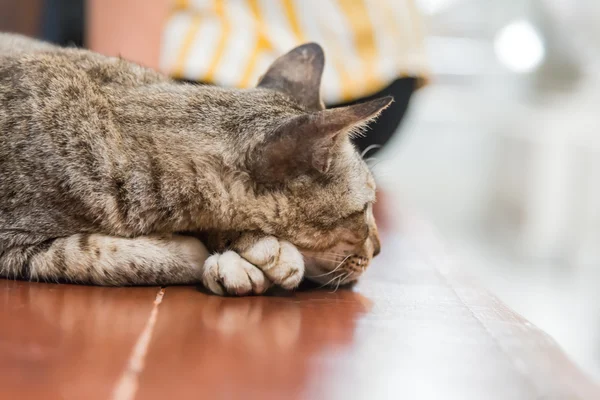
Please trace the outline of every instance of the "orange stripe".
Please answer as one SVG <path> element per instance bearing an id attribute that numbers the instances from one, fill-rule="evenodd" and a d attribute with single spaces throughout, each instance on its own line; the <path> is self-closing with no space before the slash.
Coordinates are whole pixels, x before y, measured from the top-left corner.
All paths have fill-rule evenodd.
<path id="1" fill-rule="evenodd" d="M 247 88 L 252 84 L 251 79 L 256 68 L 260 55 L 268 51 L 272 51 L 273 47 L 268 37 L 267 32 L 266 25 L 260 11 L 258 0 L 247 0 L 250 9 L 253 15 L 257 33 L 257 41 L 254 50 L 242 75 L 242 77 L 238 86 L 242 88 Z"/>
<path id="2" fill-rule="evenodd" d="M 340 46 L 336 39 L 333 35 L 328 35 L 324 38 L 328 46 L 327 50 L 331 55 L 330 59 L 331 59 L 335 69 L 338 73 L 340 85 L 340 97 L 342 102 L 347 102 L 355 99 L 354 95 L 357 81 L 356 82 L 344 67 L 342 54 L 339 50 Z"/>
<path id="3" fill-rule="evenodd" d="M 294 10 L 293 0 L 282 0 L 283 5 L 285 14 L 291 27 L 294 34 L 299 42 L 306 42 L 305 36 L 301 29 L 300 24 L 296 15 L 295 8 Z"/>
<path id="4" fill-rule="evenodd" d="M 410 37 L 411 41 L 408 45 L 408 49 L 403 49 L 404 54 L 405 53 L 414 49 L 422 49 L 418 52 L 424 53 L 425 42 L 424 31 L 419 12 L 414 1 L 415 0 L 405 0 L 407 5 L 408 15 L 410 22 L 407 30 L 414 34 Z M 421 88 L 429 83 L 431 79 L 430 72 L 427 66 L 422 66 L 419 71 L 408 71 L 407 68 L 402 66 L 402 58 L 398 60 L 399 70 L 400 77 L 405 77 L 409 76 L 418 78 L 417 84 L 417 88 Z"/>
<path id="5" fill-rule="evenodd" d="M 221 22 L 221 30 L 219 39 L 214 56 L 209 67 L 205 77 L 206 82 L 213 83 L 217 69 L 225 51 L 228 37 L 229 38 L 231 30 L 231 25 L 226 13 L 224 2 L 224 0 L 214 0 L 214 9 Z"/>
<path id="6" fill-rule="evenodd" d="M 179 12 L 184 11 L 188 11 L 189 7 L 189 0 L 177 0 L 171 3 L 168 12 L 168 18 L 172 18 L 173 16 Z"/>
<path id="7" fill-rule="evenodd" d="M 382 15 L 385 29 L 385 34 L 393 40 L 399 42 L 395 47 L 397 51 L 393 55 L 389 55 L 394 59 L 395 66 L 398 70 L 397 73 L 399 73 L 401 78 L 406 77 L 402 74 L 406 74 L 405 68 L 402 67 L 405 56 L 408 51 L 407 39 L 406 34 L 402 34 L 398 22 L 394 16 L 394 12 L 389 3 L 387 1 L 382 4 L 383 9 L 380 15 Z"/>
<path id="8" fill-rule="evenodd" d="M 201 15 L 196 13 L 191 21 L 191 25 L 186 34 L 183 40 L 183 42 L 178 55 L 172 75 L 176 78 L 183 78 L 185 65 L 189 55 L 191 47 L 196 37 L 200 27 L 201 23 Z"/>
<path id="9" fill-rule="evenodd" d="M 340 79 L 340 96 L 343 101 L 348 101 L 352 98 L 351 93 L 352 79 L 343 66 L 343 65 L 338 47 L 334 45 L 335 41 L 332 37 L 326 37 L 325 41 L 328 45 L 326 51 L 332 55 L 331 59 L 338 74 Z M 303 44 L 309 40 L 302 31 L 300 22 L 298 20 L 293 0 L 282 0 L 286 17 L 298 42 Z"/>
<path id="10" fill-rule="evenodd" d="M 373 29 L 370 22 L 368 10 L 364 0 L 337 0 L 341 9 L 346 16 L 350 25 L 353 36 L 354 45 L 363 64 L 364 76 L 362 77 L 364 84 L 363 86 L 366 91 L 372 93 L 381 88 L 385 84 L 375 75 L 375 65 L 377 58 L 377 47 Z"/>
<path id="11" fill-rule="evenodd" d="M 421 21 L 418 17 L 419 16 L 419 12 L 414 1 L 412 0 L 407 0 L 408 15 L 411 22 L 411 27 L 414 34 L 415 38 L 413 37 L 414 42 L 414 47 L 424 47 L 424 33 L 423 35 L 424 30 Z"/>
<path id="12" fill-rule="evenodd" d="M 174 9 L 177 10 L 184 10 L 188 8 L 189 6 L 189 0 L 176 0 L 174 5 Z"/>

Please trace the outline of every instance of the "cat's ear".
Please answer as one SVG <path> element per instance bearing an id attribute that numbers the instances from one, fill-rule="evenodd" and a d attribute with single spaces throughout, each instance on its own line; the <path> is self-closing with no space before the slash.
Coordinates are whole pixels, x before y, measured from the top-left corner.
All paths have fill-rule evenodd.
<path id="1" fill-rule="evenodd" d="M 323 110 L 324 106 L 320 97 L 320 86 L 325 62 L 324 53 L 321 47 L 315 43 L 308 43 L 297 47 L 275 60 L 266 73 L 260 78 L 258 87 L 273 89 L 287 94 L 308 110 L 312 111 Z"/>
<path id="2" fill-rule="evenodd" d="M 257 158 L 256 172 L 266 179 L 281 181 L 299 174 L 305 173 L 310 169 L 315 169 L 322 173 L 326 173 L 330 167 L 333 156 L 339 144 L 358 129 L 365 126 L 376 117 L 393 101 L 392 96 L 386 97 L 354 105 L 309 113 L 294 117 L 287 121 L 268 137 L 265 142 L 260 148 Z"/>

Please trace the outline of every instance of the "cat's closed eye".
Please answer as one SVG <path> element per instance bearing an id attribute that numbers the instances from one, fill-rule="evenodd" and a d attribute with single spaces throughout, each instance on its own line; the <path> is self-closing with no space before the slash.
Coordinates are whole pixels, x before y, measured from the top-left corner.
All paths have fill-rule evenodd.
<path id="1" fill-rule="evenodd" d="M 350 212 L 350 213 L 345 215 L 342 219 L 345 220 L 351 220 L 355 218 L 363 217 L 366 213 L 368 209 L 369 204 L 366 204 L 363 208 L 357 211 Z"/>

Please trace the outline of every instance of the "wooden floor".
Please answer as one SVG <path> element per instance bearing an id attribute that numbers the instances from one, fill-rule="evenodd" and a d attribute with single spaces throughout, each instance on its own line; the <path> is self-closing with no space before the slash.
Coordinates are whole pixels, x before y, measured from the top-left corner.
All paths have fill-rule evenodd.
<path id="1" fill-rule="evenodd" d="M 383 251 L 360 284 L 335 291 L 308 289 L 291 294 L 277 294 L 269 297 L 225 298 L 208 295 L 192 287 L 107 288 L 31 283 L 0 280 L 0 399 L 255 399 L 600 399 L 600 391 L 567 359 L 552 339 L 459 273 L 461 266 L 448 257 L 429 229 L 418 223 L 406 220 L 402 230 L 384 236 Z"/>

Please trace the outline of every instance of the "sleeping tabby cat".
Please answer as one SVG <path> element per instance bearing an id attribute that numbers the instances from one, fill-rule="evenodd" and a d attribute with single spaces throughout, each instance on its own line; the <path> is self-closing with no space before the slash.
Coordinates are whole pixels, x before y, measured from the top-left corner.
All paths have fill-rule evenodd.
<path id="1" fill-rule="evenodd" d="M 371 207 L 375 199 L 375 182 L 349 139 L 382 111 L 393 99 L 385 98 L 349 107 L 325 110 L 318 92 L 324 65 L 323 50 L 316 44 L 303 44 L 275 61 L 253 90 L 237 90 L 177 83 L 160 74 L 117 58 L 109 58 L 85 50 L 61 48 L 19 36 L 0 33 L 0 277 L 108 285 L 163 285 L 201 282 L 215 294 L 260 294 L 273 285 L 293 290 L 304 277 L 326 284 L 343 284 L 358 279 L 380 247 Z"/>

